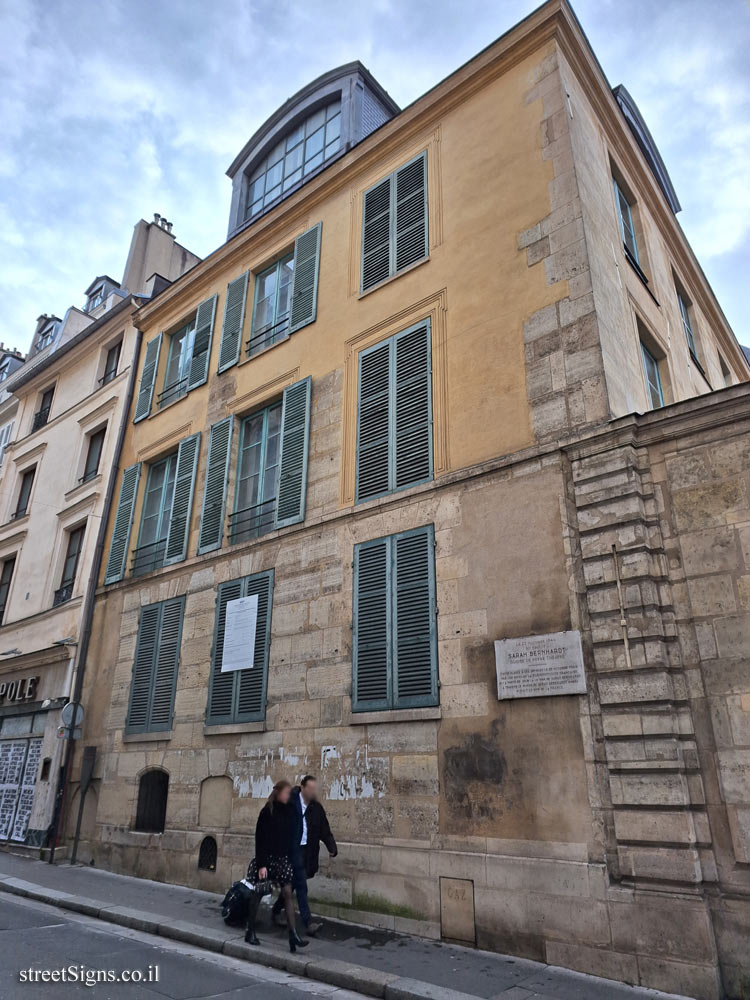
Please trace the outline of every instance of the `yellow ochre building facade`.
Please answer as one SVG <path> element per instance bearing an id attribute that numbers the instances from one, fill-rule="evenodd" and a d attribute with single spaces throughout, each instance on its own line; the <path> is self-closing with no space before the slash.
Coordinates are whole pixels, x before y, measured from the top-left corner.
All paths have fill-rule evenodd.
<path id="1" fill-rule="evenodd" d="M 84 743 L 97 746 L 98 763 L 85 811 L 80 853 L 112 869 L 221 891 L 246 870 L 257 814 L 275 780 L 317 774 L 340 852 L 309 885 L 319 912 L 468 943 L 704 998 L 737 992 L 748 961 L 740 943 L 750 928 L 750 733 L 743 636 L 750 635 L 750 538 L 747 363 L 675 218 L 677 197 L 644 122 L 624 88 L 611 89 L 568 5 L 552 0 L 402 112 L 358 62 L 325 74 L 283 105 L 246 145 L 230 169 L 233 192 L 228 242 L 136 311 L 143 347 L 107 535 L 84 683 Z M 498 699 L 495 640 L 579 632 L 585 678 L 582 693 Z M 699 557 L 720 540 L 721 566 Z"/>

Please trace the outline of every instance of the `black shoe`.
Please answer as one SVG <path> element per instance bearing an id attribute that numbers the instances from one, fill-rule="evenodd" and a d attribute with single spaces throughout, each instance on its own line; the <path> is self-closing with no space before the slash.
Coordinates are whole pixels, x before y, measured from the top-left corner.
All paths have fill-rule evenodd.
<path id="1" fill-rule="evenodd" d="M 245 938 L 244 939 L 247 944 L 255 945 L 259 945 L 260 943 L 255 932 L 255 928 L 258 911 L 262 897 L 259 893 L 253 892 L 249 900 L 247 918 Z"/>
<path id="2" fill-rule="evenodd" d="M 289 931 L 289 942 L 290 952 L 295 953 L 297 947 L 306 947 L 310 942 L 299 937 L 295 930 Z"/>

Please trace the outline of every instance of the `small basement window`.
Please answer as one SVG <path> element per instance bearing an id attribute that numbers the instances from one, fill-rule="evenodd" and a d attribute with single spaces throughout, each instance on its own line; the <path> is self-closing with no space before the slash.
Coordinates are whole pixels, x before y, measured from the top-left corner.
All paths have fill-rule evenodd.
<path id="1" fill-rule="evenodd" d="M 198 864 L 199 870 L 215 871 L 217 863 L 217 844 L 215 838 L 211 836 L 207 836 L 202 841 L 199 849 Z"/>

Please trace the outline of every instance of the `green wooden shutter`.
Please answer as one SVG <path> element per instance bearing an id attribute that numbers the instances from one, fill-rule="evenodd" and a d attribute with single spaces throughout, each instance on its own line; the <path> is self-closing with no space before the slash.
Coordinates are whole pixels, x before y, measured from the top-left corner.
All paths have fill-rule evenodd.
<path id="1" fill-rule="evenodd" d="M 290 334 L 313 322 L 316 317 L 322 222 L 318 224 L 299 236 L 295 239 L 290 324 Z"/>
<path id="2" fill-rule="evenodd" d="M 265 716 L 265 707 L 270 639 L 270 632 L 273 580 L 273 571 L 248 578 L 222 583 L 218 588 L 215 631 L 212 655 L 212 668 L 207 707 L 206 725 L 219 725 L 234 722 L 262 721 Z M 221 673 L 227 602 L 253 594 L 258 594 L 258 614 L 254 655 L 254 666 L 250 669 Z"/>
<path id="3" fill-rule="evenodd" d="M 399 334 L 395 339 L 395 387 L 392 398 L 393 418 L 392 430 L 393 450 L 392 489 L 399 489 L 429 480 L 432 475 L 432 424 L 430 326 L 428 321 Z"/>
<path id="4" fill-rule="evenodd" d="M 394 668 L 393 691 L 393 705 L 397 708 L 423 707 L 438 704 L 436 643 L 434 556 L 434 537 L 432 525 L 393 536 L 393 658 Z"/>
<path id="5" fill-rule="evenodd" d="M 148 722 L 150 697 L 152 684 L 161 610 L 160 605 L 156 604 L 142 608 L 140 617 L 131 683 L 130 700 L 125 731 L 145 731 Z"/>
<path id="6" fill-rule="evenodd" d="M 237 362 L 240 354 L 242 329 L 244 322 L 249 271 L 242 275 L 228 284 L 225 302 L 225 309 L 219 355 L 219 362 L 218 373 L 223 371 Z"/>
<path id="7" fill-rule="evenodd" d="M 362 269 L 361 291 L 367 290 L 391 275 L 391 197 L 392 177 L 389 176 L 364 193 L 363 204 Z"/>
<path id="8" fill-rule="evenodd" d="M 210 435 L 203 502 L 199 533 L 198 554 L 220 548 L 223 537 L 223 526 L 233 423 L 233 417 L 228 417 L 212 426 Z"/>
<path id="9" fill-rule="evenodd" d="M 427 204 L 427 169 L 426 152 L 422 154 L 398 170 L 395 175 L 395 224 L 392 228 L 395 235 L 392 262 L 392 273 L 396 273 L 428 255 Z"/>
<path id="10" fill-rule="evenodd" d="M 148 342 L 145 349 L 144 362 L 136 404 L 133 423 L 144 419 L 150 414 L 162 339 L 162 333 Z"/>
<path id="11" fill-rule="evenodd" d="M 186 557 L 193 497 L 200 442 L 200 432 L 180 441 L 178 450 L 174 490 L 165 553 L 164 566 L 181 561 Z"/>
<path id="12" fill-rule="evenodd" d="M 197 310 L 192 359 L 188 375 L 187 390 L 189 391 L 203 385 L 207 380 L 211 349 L 217 296 L 215 295 L 200 304 Z"/>
<path id="13" fill-rule="evenodd" d="M 185 598 L 180 596 L 164 602 L 144 607 L 141 611 L 131 685 L 130 700 L 125 732 L 167 731 L 171 728 L 181 637 Z"/>
<path id="14" fill-rule="evenodd" d="M 150 710 L 149 731 L 171 730 L 174 699 L 179 659 L 184 606 L 185 600 L 184 595 L 162 603 L 158 647 L 156 656 Z"/>
<path id="15" fill-rule="evenodd" d="M 391 616 L 390 611 L 390 548 L 388 538 L 355 546 L 354 574 L 353 675 L 352 706 L 354 711 L 367 711 L 387 708 L 390 703 L 392 647 L 390 641 Z"/>
<path id="16" fill-rule="evenodd" d="M 117 509 L 104 580 L 105 584 L 111 583 L 121 580 L 124 576 L 129 543 L 140 475 L 141 465 L 138 463 L 124 470 L 122 480 Z"/>
<path id="17" fill-rule="evenodd" d="M 265 718 L 265 708 L 270 641 L 270 633 L 273 586 L 273 571 L 248 578 L 245 582 L 245 596 L 258 594 L 258 613 L 254 654 L 254 665 L 252 669 L 237 671 L 238 677 L 236 681 L 236 718 L 238 722 L 260 721 Z"/>
<path id="18" fill-rule="evenodd" d="M 284 390 L 281 423 L 278 497 L 275 522 L 277 528 L 304 520 L 311 402 L 311 377 L 307 377 Z"/>
<path id="19" fill-rule="evenodd" d="M 359 356 L 358 410 L 357 421 L 357 498 L 359 502 L 387 493 L 390 488 L 391 443 L 390 396 L 392 344 L 390 340 L 361 352 Z"/>

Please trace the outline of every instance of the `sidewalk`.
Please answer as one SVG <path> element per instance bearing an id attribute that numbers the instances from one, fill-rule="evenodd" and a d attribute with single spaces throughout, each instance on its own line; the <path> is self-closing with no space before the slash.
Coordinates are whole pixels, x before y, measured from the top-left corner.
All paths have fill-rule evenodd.
<path id="1" fill-rule="evenodd" d="M 262 947 L 246 946 L 241 930 L 225 926 L 220 914 L 220 895 L 173 885 L 158 883 L 81 866 L 53 865 L 0 851 L 0 891 L 23 895 L 128 927 L 182 941 L 387 1000 L 614 1000 L 666 1000 L 670 995 L 653 990 L 634 987 L 533 962 L 401 935 L 329 919 L 308 947 L 294 955 L 289 954 L 284 931 L 271 926 L 268 908 L 264 906 L 258 931 Z"/>

